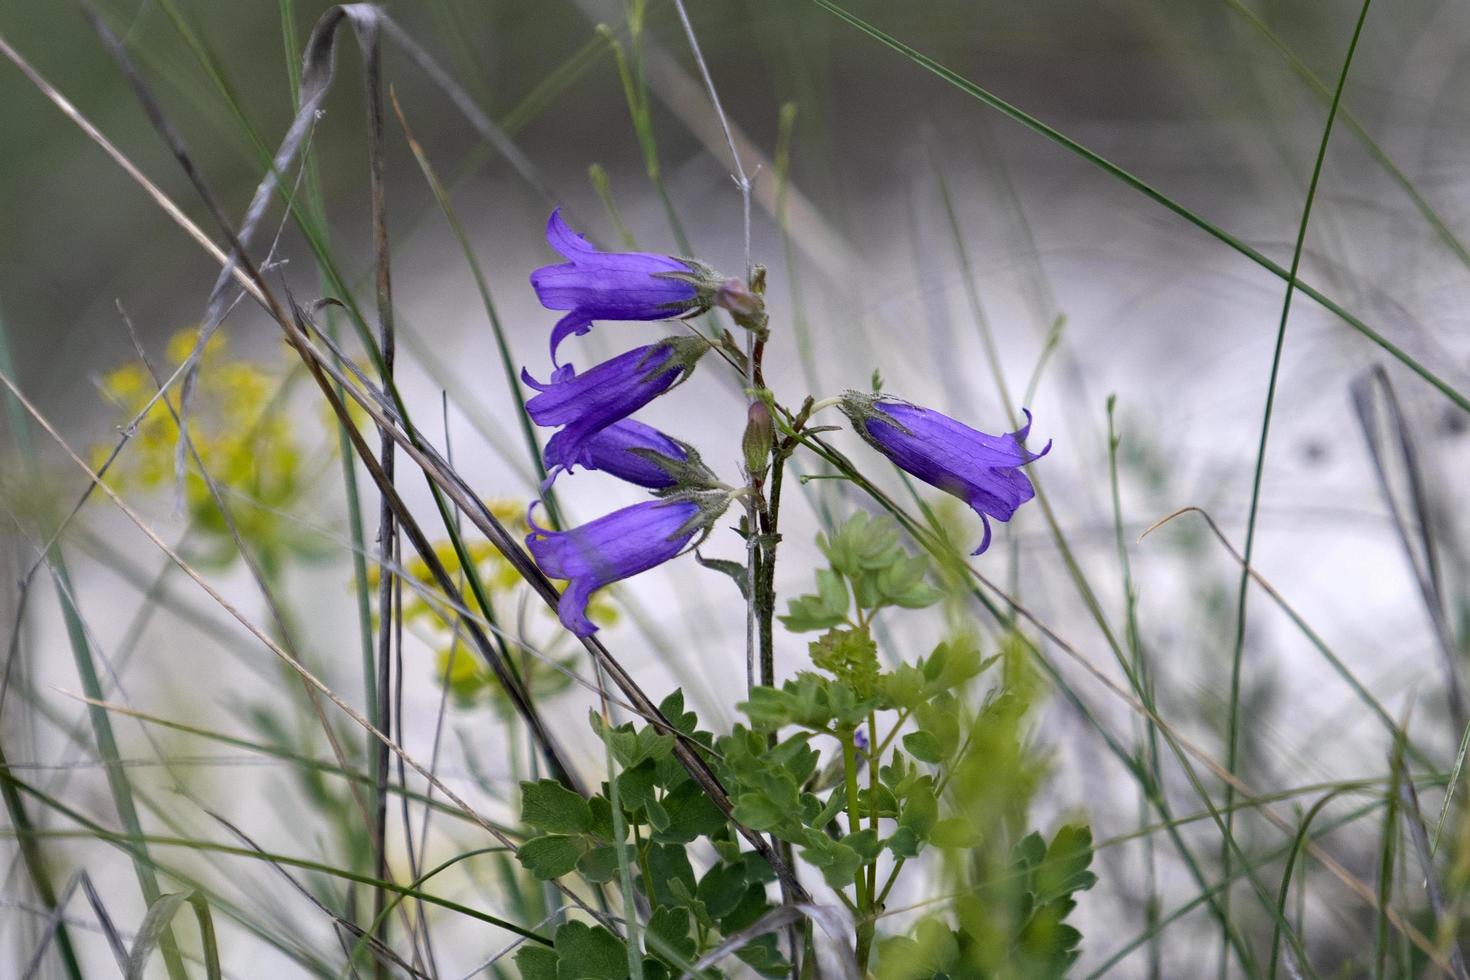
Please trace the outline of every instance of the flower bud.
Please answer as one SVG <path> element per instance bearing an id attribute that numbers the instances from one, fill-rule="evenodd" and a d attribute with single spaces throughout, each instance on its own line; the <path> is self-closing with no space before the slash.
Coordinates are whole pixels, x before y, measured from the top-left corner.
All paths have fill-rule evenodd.
<path id="1" fill-rule="evenodd" d="M 733 277 L 725 280 L 715 291 L 714 296 L 715 304 L 729 311 L 739 320 L 751 320 L 764 313 L 763 299 L 749 288 L 742 280 Z"/>
<path id="2" fill-rule="evenodd" d="M 768 408 L 762 400 L 755 400 L 749 406 L 747 424 L 742 441 L 742 448 L 746 470 L 753 478 L 762 479 L 769 468 L 770 457 L 774 444 L 774 425 Z"/>

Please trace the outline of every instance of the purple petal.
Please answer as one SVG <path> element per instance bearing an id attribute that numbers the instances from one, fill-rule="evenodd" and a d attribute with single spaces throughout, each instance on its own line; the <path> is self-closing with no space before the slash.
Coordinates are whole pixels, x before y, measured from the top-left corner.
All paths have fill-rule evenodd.
<path id="1" fill-rule="evenodd" d="M 575 309 L 561 318 L 553 328 L 550 339 L 550 352 L 554 366 L 558 364 L 557 356 L 558 347 L 567 336 L 576 335 L 584 335 L 589 332 L 592 326 L 592 321 L 581 312 Z"/>
<path id="2" fill-rule="evenodd" d="M 561 216 L 561 208 L 557 207 L 549 216 L 546 229 L 546 238 L 550 246 L 567 259 L 572 260 L 584 255 L 597 253 L 597 249 L 584 238 L 569 227 Z"/>

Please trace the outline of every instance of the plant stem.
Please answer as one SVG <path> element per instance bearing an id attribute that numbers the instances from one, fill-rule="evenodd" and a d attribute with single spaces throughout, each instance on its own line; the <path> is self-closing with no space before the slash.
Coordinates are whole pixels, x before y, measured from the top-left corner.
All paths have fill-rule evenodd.
<path id="1" fill-rule="evenodd" d="M 868 886 L 866 867 L 860 867 L 854 875 L 855 898 L 860 914 L 856 931 L 855 954 L 860 972 L 865 973 L 874 932 L 874 925 L 871 918 L 872 904 L 872 894 Z M 861 822 L 855 740 L 853 731 L 847 730 L 842 733 L 842 747 L 849 820 L 849 833 L 855 833 L 861 829 Z"/>

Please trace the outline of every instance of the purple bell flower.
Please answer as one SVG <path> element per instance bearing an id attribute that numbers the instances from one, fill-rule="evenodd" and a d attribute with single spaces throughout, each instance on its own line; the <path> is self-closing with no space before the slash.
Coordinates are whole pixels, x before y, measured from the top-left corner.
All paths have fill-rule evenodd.
<path id="1" fill-rule="evenodd" d="M 1026 425 L 1012 434 L 992 435 L 977 431 L 941 413 L 889 397 L 848 392 L 840 403 L 859 435 L 907 473 L 963 500 L 979 514 L 985 529 L 982 542 L 973 554 L 982 554 L 992 541 L 988 516 L 1004 522 L 1009 520 L 1017 508 L 1036 494 L 1033 486 L 1019 468 L 1047 454 L 1052 442 L 1035 454 L 1022 447 L 1031 425 L 1031 414 L 1026 410 Z"/>
<path id="2" fill-rule="evenodd" d="M 553 438 L 556 458 L 562 466 L 581 461 L 589 440 L 607 427 L 631 415 L 687 377 L 708 346 L 701 338 L 675 338 L 627 351 L 578 375 L 570 364 L 557 368 L 547 383 L 538 382 L 523 368 L 522 381 L 539 392 L 526 401 L 526 410 L 536 424 L 543 427 L 564 426 Z"/>
<path id="3" fill-rule="evenodd" d="M 549 577 L 568 582 L 558 604 L 558 618 L 574 635 L 586 637 L 597 629 L 586 617 L 586 606 L 594 590 L 656 567 L 680 554 L 696 535 L 705 533 L 727 504 L 728 496 L 717 494 L 648 501 L 632 505 L 567 531 L 551 531 L 540 527 L 527 515 L 533 531 L 524 540 L 538 566 Z"/>
<path id="4" fill-rule="evenodd" d="M 570 472 L 575 465 L 608 473 L 627 482 L 653 490 L 663 490 L 674 486 L 677 481 L 674 470 L 658 461 L 655 456 L 676 463 L 687 463 L 690 458 L 689 447 L 652 427 L 632 419 L 623 419 L 609 425 L 583 441 L 580 454 L 574 457 L 565 452 L 567 430 L 556 433 L 546 445 L 544 459 L 553 479 L 558 470 L 564 469 Z"/>
<path id="5" fill-rule="evenodd" d="M 541 267 L 531 274 L 531 282 L 542 304 L 548 309 L 569 311 L 553 328 L 550 345 L 554 365 L 559 344 L 566 336 L 587 334 L 594 320 L 659 320 L 676 318 L 704 311 L 709 305 L 695 281 L 712 277 L 711 271 L 696 262 L 660 254 L 601 252 L 565 223 L 558 208 L 549 217 L 546 233 L 548 243 L 569 261 L 563 264 Z"/>

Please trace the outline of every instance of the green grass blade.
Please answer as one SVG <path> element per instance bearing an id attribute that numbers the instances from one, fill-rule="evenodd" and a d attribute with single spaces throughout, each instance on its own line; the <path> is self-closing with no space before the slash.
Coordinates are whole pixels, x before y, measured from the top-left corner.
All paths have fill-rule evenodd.
<path id="1" fill-rule="evenodd" d="M 846 10 L 832 0 L 810 0 L 840 19 L 1016 122 L 1065 148 L 1221 242 L 1284 281 L 1295 281 L 1295 289 L 1312 299 L 1403 364 L 1460 408 L 1470 412 L 1470 399 L 1411 355 L 1328 296 L 1304 281 L 1294 280 L 1289 271 L 1240 239 L 1187 208 L 1150 184 L 1099 154 Z"/>
<path id="2" fill-rule="evenodd" d="M 1273 350 L 1258 448 L 1255 461 L 1239 585 L 1229 693 L 1225 767 L 1234 774 L 1238 766 L 1241 681 L 1251 568 L 1267 449 L 1288 323 L 1311 216 L 1338 110 L 1371 3 L 1364 0 L 1342 63 L 1336 87 L 1321 136 L 1299 223 Z M 1233 832 L 1233 814 L 1227 814 L 1221 858 L 1222 865 L 1228 875 L 1231 858 L 1230 838 Z M 1227 808 L 1233 799 L 1234 786 L 1226 784 L 1225 801 Z M 1228 888 L 1223 897 L 1228 913 L 1230 894 Z M 1225 976 L 1225 965 L 1222 957 L 1220 976 Z"/>

